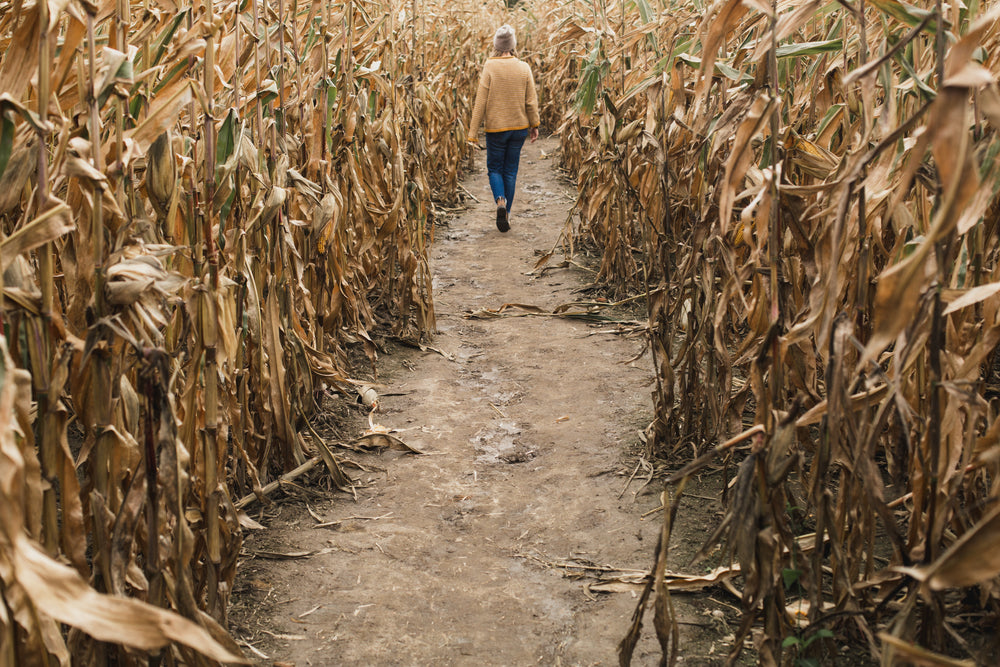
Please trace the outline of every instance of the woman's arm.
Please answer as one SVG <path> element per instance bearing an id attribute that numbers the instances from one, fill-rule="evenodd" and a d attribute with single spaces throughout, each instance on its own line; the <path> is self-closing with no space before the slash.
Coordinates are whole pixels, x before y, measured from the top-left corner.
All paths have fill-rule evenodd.
<path id="1" fill-rule="evenodd" d="M 468 135 L 467 140 L 472 143 L 478 143 L 479 128 L 482 122 L 484 116 L 490 88 L 490 78 L 488 73 L 484 68 L 477 91 L 471 121 L 468 130 Z"/>
<path id="2" fill-rule="evenodd" d="M 538 138 L 538 127 L 540 124 L 537 95 L 532 72 L 529 66 L 526 71 L 528 79 L 525 94 L 525 107 L 528 118 L 530 130 L 529 137 L 532 143 Z"/>

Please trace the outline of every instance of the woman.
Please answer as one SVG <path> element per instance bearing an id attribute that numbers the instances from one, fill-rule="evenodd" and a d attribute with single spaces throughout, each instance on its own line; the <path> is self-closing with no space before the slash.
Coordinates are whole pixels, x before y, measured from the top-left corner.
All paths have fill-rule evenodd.
<path id="1" fill-rule="evenodd" d="M 488 59 L 482 72 L 469 129 L 469 142 L 476 143 L 481 122 L 485 125 L 487 145 L 487 167 L 491 189 L 497 206 L 496 224 L 501 233 L 509 230 L 509 215 L 513 201 L 521 148 L 527 137 L 533 142 L 538 138 L 539 117 L 537 97 L 532 73 L 529 65 L 515 57 L 516 39 L 513 27 L 504 24 L 495 32 L 493 56 Z"/>

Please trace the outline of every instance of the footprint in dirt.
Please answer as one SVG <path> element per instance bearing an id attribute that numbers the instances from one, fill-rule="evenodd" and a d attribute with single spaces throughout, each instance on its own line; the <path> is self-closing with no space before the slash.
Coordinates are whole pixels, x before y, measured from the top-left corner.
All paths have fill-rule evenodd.
<path id="1" fill-rule="evenodd" d="M 481 429 L 471 439 L 477 454 L 476 462 L 482 464 L 513 464 L 529 461 L 535 457 L 536 453 L 532 447 L 521 441 L 520 436 L 522 432 L 517 423 L 512 420 L 498 420 Z"/>

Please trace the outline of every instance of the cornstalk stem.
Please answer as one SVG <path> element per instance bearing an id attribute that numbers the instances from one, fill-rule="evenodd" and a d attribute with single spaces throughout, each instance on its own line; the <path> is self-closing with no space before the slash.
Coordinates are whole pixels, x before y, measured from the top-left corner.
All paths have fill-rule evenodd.
<path id="1" fill-rule="evenodd" d="M 344 63 L 344 68 L 346 79 L 346 91 L 348 94 L 353 93 L 353 48 L 354 26 L 354 17 L 355 11 L 354 0 L 349 0 L 347 7 L 348 14 L 347 19 L 346 44 Z"/>
<path id="2" fill-rule="evenodd" d="M 143 379 L 146 408 L 144 415 L 144 433 L 145 471 L 147 498 L 147 542 L 145 564 L 145 573 L 151 583 L 155 580 L 159 571 L 159 507 L 157 455 L 157 425 L 159 421 L 161 395 L 154 375 L 155 371 L 151 367 L 146 369 L 147 374 Z M 159 604 L 160 600 L 150 600 L 155 604 Z"/>
<path id="3" fill-rule="evenodd" d="M 410 68 L 409 76 L 410 90 L 410 98 L 411 104 L 415 93 L 415 83 L 416 79 L 415 75 L 416 39 L 416 25 L 418 5 L 416 0 L 412 0 L 411 7 L 411 51 L 409 60 Z"/>
<path id="4" fill-rule="evenodd" d="M 41 214 L 46 208 L 48 197 L 48 138 L 46 129 L 47 121 L 47 112 L 50 95 L 49 39 L 48 26 L 50 18 L 47 3 L 39 3 L 39 28 L 40 32 L 38 78 L 38 112 L 41 123 L 37 133 L 38 145 L 37 162 L 36 215 Z M 50 319 L 52 315 L 53 299 L 53 259 L 51 244 L 45 244 L 40 258 L 41 268 L 42 314 L 44 318 Z"/>
<path id="5" fill-rule="evenodd" d="M 218 259 L 214 239 L 213 229 L 214 225 L 215 173 L 216 152 L 214 95 L 215 83 L 215 57 L 214 32 L 210 32 L 206 39 L 204 79 L 207 109 L 204 118 L 205 166 L 205 194 L 203 206 L 203 238 L 210 272 L 212 292 L 218 288 Z M 211 24 L 214 17 L 213 0 L 206 0 L 207 21 Z"/>
<path id="6" fill-rule="evenodd" d="M 130 208 L 125 205 L 125 183 L 126 177 L 122 160 L 124 139 L 124 121 L 125 115 L 124 111 L 127 101 L 118 98 L 115 103 L 115 115 L 116 153 L 117 157 L 114 172 L 118 176 L 115 195 L 120 208 L 127 214 Z M 127 38 L 126 21 L 123 21 L 123 17 L 127 17 L 130 24 L 130 0 L 119 0 L 116 14 L 114 18 L 115 30 L 117 34 L 116 42 L 120 51 L 127 54 Z"/>
<path id="7" fill-rule="evenodd" d="M 243 70 L 239 56 L 237 56 L 236 62 L 233 70 L 232 83 L 234 93 L 233 102 L 233 106 L 239 115 L 241 107 L 242 96 L 241 81 Z M 234 14 L 233 31 L 234 39 L 234 51 L 237 55 L 241 53 L 241 45 L 240 34 L 241 30 L 239 4 L 238 2 Z"/>
<path id="8" fill-rule="evenodd" d="M 329 3 L 323 3 L 322 12 L 323 17 L 322 24 L 323 38 L 322 42 L 323 76 L 321 81 L 320 100 L 322 115 L 321 129 L 322 137 L 320 152 L 320 170 L 324 170 L 328 158 L 329 138 L 328 116 L 329 112 L 329 83 L 330 77 L 329 42 L 330 16 Z M 324 195 L 327 191 L 327 178 L 318 178 Z"/>
<path id="9" fill-rule="evenodd" d="M 861 178 L 858 190 L 858 224 L 859 228 L 858 239 L 858 284 L 855 307 L 856 315 L 856 324 L 859 337 L 864 342 L 868 340 L 867 325 L 869 316 L 868 307 L 870 275 L 869 263 L 869 248 L 867 224 L 866 191 L 863 178 Z M 867 26 L 865 14 L 865 0 L 859 0 L 858 6 L 860 37 L 860 67 L 866 65 L 868 61 L 867 36 Z M 870 122 L 867 106 L 862 102 L 861 109 L 862 138 L 867 137 Z M 863 151 L 865 146 L 860 146 Z"/>
<path id="10" fill-rule="evenodd" d="M 285 27 L 286 21 L 284 0 L 278 0 L 278 14 L 279 18 L 278 25 L 279 46 L 278 71 L 278 82 L 279 104 L 280 110 L 277 117 L 278 125 L 278 131 L 284 140 L 286 127 L 285 120 L 286 99 L 285 96 L 285 63 L 286 59 L 285 38 Z M 275 241 L 277 244 L 277 237 Z"/>
<path id="11" fill-rule="evenodd" d="M 941 416 L 940 386 L 942 379 L 941 351 L 945 341 L 943 315 L 944 305 L 941 298 L 939 285 L 934 294 L 930 340 L 928 345 L 930 366 L 927 435 L 929 450 L 929 486 L 926 533 L 925 562 L 930 563 L 937 557 L 938 549 L 937 530 L 935 525 L 938 521 L 938 503 L 941 442 L 940 420 Z M 945 254 L 939 250 L 938 258 L 942 260 Z"/>
<path id="12" fill-rule="evenodd" d="M 203 249 L 200 243 L 201 228 L 198 222 L 197 214 L 199 207 L 200 192 L 195 181 L 197 176 L 188 174 L 189 183 L 188 212 L 186 229 L 188 236 L 187 242 L 191 246 L 192 254 L 193 272 L 196 277 L 202 274 Z M 197 129 L 197 100 L 192 97 L 189 110 L 189 130 L 191 134 L 191 159 L 195 165 L 199 164 L 199 145 Z M 196 66 L 196 59 L 193 55 L 189 57 L 188 67 L 190 71 L 194 71 Z M 187 16 L 187 29 L 192 30 L 194 20 L 191 11 Z"/>
<path id="13" fill-rule="evenodd" d="M 943 379 L 941 357 L 941 352 L 946 342 L 943 317 L 944 305 L 941 298 L 941 291 L 946 285 L 947 273 L 945 264 L 950 253 L 945 242 L 939 241 L 935 246 L 938 280 L 934 295 L 930 338 L 928 347 L 930 372 L 927 438 L 929 449 L 929 477 L 930 481 L 928 515 L 926 529 L 925 562 L 933 562 L 938 552 L 938 532 L 936 528 L 939 510 L 938 503 L 941 443 L 941 384 Z M 944 92 L 944 41 L 942 0 L 936 0 L 935 7 L 937 21 L 935 43 L 937 60 L 936 64 L 937 80 L 939 92 Z M 938 206 L 942 200 L 940 188 L 935 198 Z"/>
<path id="14" fill-rule="evenodd" d="M 263 139 L 263 109 L 260 100 L 261 90 L 260 86 L 261 78 L 260 47 L 260 25 L 258 0 L 252 0 L 253 21 L 254 33 L 254 60 L 255 82 L 256 87 L 255 96 L 255 139 L 258 145 L 262 145 Z"/>
<path id="15" fill-rule="evenodd" d="M 42 304 L 40 340 L 37 348 L 39 371 L 37 378 L 33 372 L 33 382 L 38 402 L 38 413 L 41 425 L 39 444 L 43 477 L 50 483 L 43 493 L 43 525 L 44 543 L 49 553 L 54 555 L 58 550 L 58 512 L 55 485 L 58 476 L 57 451 L 54 429 L 50 427 L 52 399 L 49 388 L 52 358 L 50 327 L 53 315 L 54 291 L 54 259 L 51 243 L 46 243 L 40 252 L 40 277 L 42 296 Z M 37 160 L 36 215 L 41 214 L 47 206 L 49 197 L 47 113 L 50 95 L 49 30 L 50 13 L 46 2 L 41 2 L 39 7 L 38 115 L 41 121 L 37 134 Z"/>
<path id="16" fill-rule="evenodd" d="M 771 44 L 769 60 L 770 93 L 776 102 L 776 106 L 770 117 L 771 151 L 770 159 L 772 171 L 772 177 L 770 185 L 771 195 L 770 229 L 769 234 L 770 294 L 771 302 L 770 307 L 771 325 L 776 328 L 781 326 L 779 267 L 782 238 L 778 184 L 780 176 L 778 143 L 779 139 L 779 115 L 781 111 L 780 89 L 778 80 L 776 23 L 777 19 L 777 0 L 771 0 L 771 13 L 770 22 Z M 780 335 L 772 335 L 771 366 L 771 396 L 773 408 L 780 408 L 782 379 L 780 355 Z"/>
<path id="17" fill-rule="evenodd" d="M 204 77 L 207 105 L 204 121 L 205 161 L 205 193 L 202 211 L 204 241 L 209 271 L 209 283 L 201 294 L 203 305 L 199 310 L 202 341 L 205 351 L 205 428 L 203 454 L 205 481 L 205 510 L 207 555 L 209 560 L 208 610 L 218 610 L 218 565 L 222 559 L 222 540 L 219 524 L 219 506 L 221 497 L 218 474 L 218 421 L 217 323 L 215 297 L 218 287 L 218 261 L 213 232 L 215 185 L 215 163 L 216 159 L 214 105 L 215 73 L 215 56 L 214 33 L 209 33 L 206 39 Z M 206 17 L 210 26 L 214 18 L 213 0 L 206 0 Z"/>
<path id="18" fill-rule="evenodd" d="M 95 307 L 99 318 L 106 313 L 104 289 L 105 278 L 103 265 L 104 247 L 104 229 L 102 191 L 95 184 L 93 191 L 91 238 L 94 253 Z M 101 122 L 96 89 L 96 55 L 94 27 L 95 16 L 88 14 L 87 30 L 88 34 L 88 51 L 90 88 L 89 93 L 90 110 L 89 119 L 89 131 L 92 145 L 91 156 L 94 168 L 100 169 L 100 143 Z"/>
<path id="19" fill-rule="evenodd" d="M 97 400 L 98 406 L 95 423 L 88 425 L 94 429 L 96 441 L 93 471 L 95 490 L 107 499 L 109 494 L 109 444 L 104 432 L 110 421 L 110 360 L 102 349 L 92 362 L 96 378 L 94 386 L 100 394 Z M 98 319 L 106 314 L 104 252 L 103 190 L 95 184 L 92 193 L 93 198 L 90 237 L 93 249 L 94 263 L 94 309 Z M 99 105 L 97 100 L 95 16 L 88 12 L 87 19 L 89 128 L 91 143 L 91 158 L 94 167 L 99 170 L 101 162 L 100 141 L 101 126 Z"/>

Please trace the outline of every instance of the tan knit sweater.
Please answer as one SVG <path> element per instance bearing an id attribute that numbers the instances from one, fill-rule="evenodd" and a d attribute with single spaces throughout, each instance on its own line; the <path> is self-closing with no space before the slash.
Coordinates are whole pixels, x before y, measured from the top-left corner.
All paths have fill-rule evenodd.
<path id="1" fill-rule="evenodd" d="M 476 140 L 481 122 L 485 121 L 485 131 L 489 133 L 538 127 L 539 123 L 538 101 L 532 73 L 528 64 L 513 56 L 490 57 L 484 65 L 477 93 L 469 131 L 469 140 Z"/>

